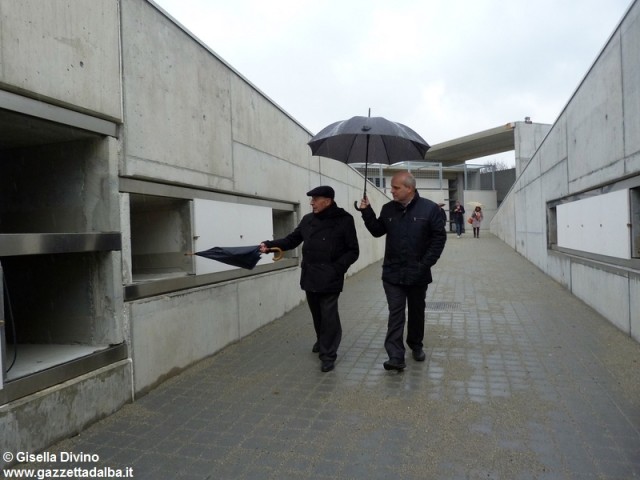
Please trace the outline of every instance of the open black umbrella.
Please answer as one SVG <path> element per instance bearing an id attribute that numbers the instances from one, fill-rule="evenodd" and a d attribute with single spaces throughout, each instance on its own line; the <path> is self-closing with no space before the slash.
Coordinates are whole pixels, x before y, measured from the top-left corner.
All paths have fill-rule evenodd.
<path id="1" fill-rule="evenodd" d="M 195 255 L 214 260 L 233 266 L 249 269 L 253 269 L 261 258 L 259 246 L 244 246 L 242 247 L 214 247 L 210 249 L 193 253 L 188 253 L 185 255 Z M 275 247 L 268 250 L 276 253 L 273 260 L 276 261 L 282 259 L 282 250 Z"/>
<path id="2" fill-rule="evenodd" d="M 365 163 L 365 174 L 364 197 L 366 197 L 367 176 L 368 164 L 391 164 L 402 161 L 415 160 L 422 160 L 430 147 L 426 141 L 412 129 L 402 124 L 390 121 L 382 117 L 372 117 L 356 116 L 349 119 L 333 123 L 323 129 L 308 142 L 313 155 L 323 156 L 341 161 L 348 164 L 353 163 Z"/>

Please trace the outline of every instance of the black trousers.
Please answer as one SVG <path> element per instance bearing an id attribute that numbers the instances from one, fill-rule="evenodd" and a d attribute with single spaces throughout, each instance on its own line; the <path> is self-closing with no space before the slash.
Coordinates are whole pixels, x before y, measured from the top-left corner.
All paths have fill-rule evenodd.
<path id="1" fill-rule="evenodd" d="M 338 311 L 338 299 L 341 293 L 316 293 L 307 291 L 306 296 L 313 320 L 314 327 L 319 346 L 319 357 L 321 361 L 329 360 L 334 361 L 337 357 L 337 351 L 341 341 L 342 331 L 340 319 Z"/>
<path id="2" fill-rule="evenodd" d="M 385 348 L 390 359 L 403 361 L 405 357 L 404 336 L 405 310 L 406 306 L 408 310 L 407 332 L 406 343 L 412 350 L 423 348 L 423 343 L 425 324 L 425 313 L 427 285 L 397 285 L 383 281 L 389 310 L 388 327 L 385 343 Z"/>

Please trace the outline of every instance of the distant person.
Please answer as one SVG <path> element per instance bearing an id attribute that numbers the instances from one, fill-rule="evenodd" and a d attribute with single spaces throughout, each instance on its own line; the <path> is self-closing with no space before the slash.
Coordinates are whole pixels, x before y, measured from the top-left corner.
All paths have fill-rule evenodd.
<path id="1" fill-rule="evenodd" d="M 389 310 L 388 327 L 384 345 L 389 358 L 383 365 L 385 369 L 401 371 L 406 368 L 404 341 L 405 309 L 408 305 L 408 315 L 406 343 L 412 352 L 413 359 L 419 362 L 424 361 L 426 357 L 423 347 L 425 320 L 425 301 L 428 285 L 432 282 L 431 267 L 436 264 L 444 248 L 447 236 L 441 211 L 437 204 L 419 196 L 414 177 L 408 172 L 404 171 L 395 174 L 391 181 L 391 192 L 394 200 L 383 205 L 380 214 L 377 218 L 366 197 L 361 200 L 360 207 L 365 226 L 374 237 L 386 236 L 385 254 L 382 269 L 382 279 Z"/>
<path id="2" fill-rule="evenodd" d="M 316 335 L 316 342 L 313 346 L 312 351 L 319 354 L 322 372 L 328 372 L 334 369 L 342 334 L 342 329 L 338 309 L 338 299 L 344 284 L 344 276 L 348 269 L 359 257 L 359 247 L 353 217 L 334 202 L 335 192 L 330 186 L 319 186 L 307 192 L 313 212 L 305 215 L 292 233 L 281 239 L 265 241 L 260 244 L 260 251 L 264 253 L 270 248 L 277 247 L 286 250 L 294 249 L 303 242 L 300 285 L 305 292 Z"/>
<path id="3" fill-rule="evenodd" d="M 447 222 L 447 216 L 446 212 L 443 207 L 445 206 L 445 203 L 439 203 L 438 205 L 440 209 L 441 213 L 442 216 L 444 221 L 444 225 L 445 231 L 447 230 L 446 226 Z"/>
<path id="4" fill-rule="evenodd" d="M 472 220 L 472 224 L 474 236 L 474 238 L 479 238 L 480 233 L 480 229 L 483 218 L 482 210 L 480 206 L 476 206 L 471 216 Z"/>
<path id="5" fill-rule="evenodd" d="M 453 221 L 454 219 L 456 230 L 457 238 L 460 238 L 463 232 L 464 224 L 465 218 L 464 220 L 465 211 L 464 207 L 460 203 L 459 201 L 456 201 L 455 205 L 451 214 Z"/>

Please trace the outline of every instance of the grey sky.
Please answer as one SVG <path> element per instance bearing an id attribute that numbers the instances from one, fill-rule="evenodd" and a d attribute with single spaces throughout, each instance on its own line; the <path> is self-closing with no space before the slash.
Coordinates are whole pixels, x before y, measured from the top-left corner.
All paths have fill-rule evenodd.
<path id="1" fill-rule="evenodd" d="M 631 4 L 631 0 L 476 0 L 261 0 L 154 0 L 165 10 L 282 108 L 314 134 L 329 123 L 369 112 L 408 125 L 433 144 L 529 117 L 535 122 L 553 123 L 591 66 Z"/>

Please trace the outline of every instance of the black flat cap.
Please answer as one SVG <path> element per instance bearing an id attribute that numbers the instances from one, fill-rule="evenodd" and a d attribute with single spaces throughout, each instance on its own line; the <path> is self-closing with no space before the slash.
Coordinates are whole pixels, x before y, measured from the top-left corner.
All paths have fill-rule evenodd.
<path id="1" fill-rule="evenodd" d="M 314 197 L 324 197 L 332 199 L 336 198 L 335 197 L 335 193 L 332 187 L 328 186 L 319 186 L 309 191 L 306 195 L 309 196 Z"/>

